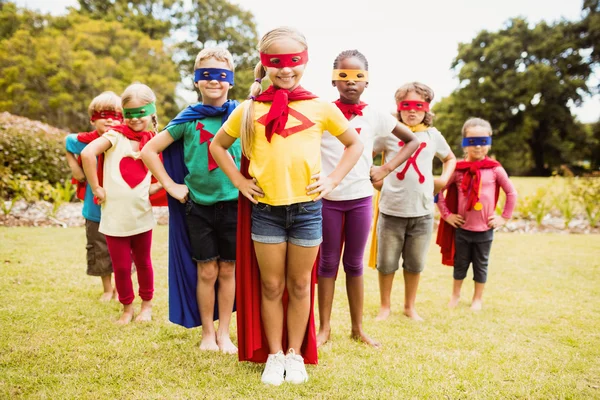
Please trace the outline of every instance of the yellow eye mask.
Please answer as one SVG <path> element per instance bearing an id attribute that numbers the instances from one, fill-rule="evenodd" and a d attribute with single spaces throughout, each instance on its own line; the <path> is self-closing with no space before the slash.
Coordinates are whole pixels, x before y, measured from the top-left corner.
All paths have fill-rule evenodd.
<path id="1" fill-rule="evenodd" d="M 363 81 L 368 82 L 368 71 L 364 70 L 356 70 L 338 69 L 334 69 L 332 75 L 332 81 L 339 81 L 337 80 L 345 81 L 352 80 L 356 82 Z"/>

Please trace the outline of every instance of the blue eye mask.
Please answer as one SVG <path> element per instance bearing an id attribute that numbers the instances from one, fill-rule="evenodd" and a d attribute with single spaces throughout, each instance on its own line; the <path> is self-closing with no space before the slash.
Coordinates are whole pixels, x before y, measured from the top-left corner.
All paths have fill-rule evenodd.
<path id="1" fill-rule="evenodd" d="M 195 75 L 194 82 L 197 82 L 201 80 L 215 80 L 224 82 L 228 82 L 232 86 L 234 86 L 234 75 L 233 71 L 225 69 L 213 68 L 199 68 L 194 71 Z"/>
<path id="2" fill-rule="evenodd" d="M 492 140 L 491 136 L 485 136 L 483 137 L 466 137 L 462 139 L 462 147 L 475 146 L 488 146 L 492 144 Z"/>

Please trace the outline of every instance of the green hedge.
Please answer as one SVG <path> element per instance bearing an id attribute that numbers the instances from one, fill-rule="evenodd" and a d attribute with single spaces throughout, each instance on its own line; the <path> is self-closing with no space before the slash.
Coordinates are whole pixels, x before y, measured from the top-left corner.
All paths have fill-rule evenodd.
<path id="1" fill-rule="evenodd" d="M 40 122 L 2 112 L 0 116 L 0 165 L 6 174 L 8 168 L 10 175 L 21 175 L 32 181 L 46 181 L 51 184 L 62 183 L 71 175 L 65 157 L 64 140 L 67 133 Z"/>

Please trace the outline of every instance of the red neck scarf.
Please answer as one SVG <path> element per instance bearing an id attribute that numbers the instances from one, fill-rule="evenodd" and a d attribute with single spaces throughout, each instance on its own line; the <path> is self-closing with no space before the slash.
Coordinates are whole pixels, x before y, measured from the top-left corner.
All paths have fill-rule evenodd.
<path id="1" fill-rule="evenodd" d="M 119 126 L 114 126 L 109 129 L 113 130 L 122 134 L 131 140 L 139 142 L 139 150 L 141 151 L 143 147 L 156 133 L 149 131 L 144 131 L 138 132 L 133 130 L 126 125 L 117 125 Z"/>
<path id="2" fill-rule="evenodd" d="M 361 101 L 359 104 L 352 104 L 342 103 L 339 99 L 333 102 L 342 112 L 349 121 L 354 115 L 361 116 L 363 115 L 362 111 L 368 104 Z"/>
<path id="3" fill-rule="evenodd" d="M 487 157 L 482 160 L 473 162 L 464 160 L 457 162 L 456 171 L 465 171 L 460 190 L 463 192 L 467 199 L 466 210 L 471 211 L 473 207 L 479 200 L 479 194 L 481 182 L 481 176 L 480 169 L 488 169 L 500 166 L 502 165 L 500 163 Z"/>
<path id="4" fill-rule="evenodd" d="M 289 107 L 289 101 L 309 100 L 319 97 L 299 86 L 291 92 L 286 89 L 276 89 L 271 85 L 268 89 L 256 97 L 256 101 L 272 103 L 266 118 L 265 126 L 266 137 L 269 143 L 274 133 L 281 133 L 285 128 L 288 119 Z"/>

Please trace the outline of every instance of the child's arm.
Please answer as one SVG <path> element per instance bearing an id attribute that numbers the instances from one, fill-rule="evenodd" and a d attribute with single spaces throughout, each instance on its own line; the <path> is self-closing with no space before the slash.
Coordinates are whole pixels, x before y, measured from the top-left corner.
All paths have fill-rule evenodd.
<path id="1" fill-rule="evenodd" d="M 162 186 L 156 186 L 156 183 L 151 185 L 151 195 L 162 187 L 174 198 L 183 203 L 187 201 L 189 190 L 185 184 L 178 184 L 169 176 L 163 164 L 160 159 L 159 154 L 175 141 L 167 130 L 164 130 L 149 141 L 143 148 L 141 152 L 141 157 L 147 167 Z"/>
<path id="2" fill-rule="evenodd" d="M 398 122 L 392 132 L 398 139 L 402 140 L 405 144 L 395 157 L 379 167 L 372 165 L 370 175 L 373 183 L 381 181 L 388 175 L 402 164 L 415 152 L 420 142 L 414 134 L 405 125 Z"/>
<path id="3" fill-rule="evenodd" d="M 517 192 L 503 167 L 499 167 L 494 169 L 496 176 L 496 180 L 506 194 L 506 200 L 502 214 L 500 215 L 495 214 L 489 217 L 488 222 L 488 227 L 495 228 L 503 226 L 511 217 L 516 204 Z"/>
<path id="4" fill-rule="evenodd" d="M 434 195 L 439 193 L 441 189 L 445 187 L 448 183 L 448 182 L 454 171 L 456 166 L 456 158 L 453 152 L 450 152 L 443 160 L 442 158 L 443 168 L 442 173 L 439 177 L 434 179 Z"/>
<path id="5" fill-rule="evenodd" d="M 162 184 L 159 182 L 154 182 L 156 183 L 152 183 L 149 188 L 149 195 L 152 195 L 156 193 L 163 188 Z"/>
<path id="6" fill-rule="evenodd" d="M 237 139 L 227 134 L 223 128 L 220 128 L 212 141 L 209 149 L 214 159 L 221 169 L 228 177 L 236 188 L 247 198 L 254 204 L 258 204 L 258 201 L 253 196 L 264 197 L 263 191 L 256 183 L 256 179 L 247 179 L 238 169 L 233 159 L 227 150 Z"/>
<path id="7" fill-rule="evenodd" d="M 450 179 L 447 185 L 440 191 L 438 195 L 437 206 L 440 212 L 441 218 L 454 227 L 457 228 L 463 225 L 465 222 L 464 218 L 461 215 L 452 213 L 447 206 L 444 194 L 444 190 L 448 188 L 456 179 L 456 174 L 453 174 Z"/>
<path id="8" fill-rule="evenodd" d="M 104 189 L 99 185 L 99 181 L 97 173 L 97 156 L 105 152 L 112 147 L 112 143 L 107 138 L 101 137 L 88 144 L 81 154 L 83 168 L 85 175 L 92 190 L 97 199 L 99 204 L 103 203 L 106 197 Z"/>
<path id="9" fill-rule="evenodd" d="M 321 178 L 320 174 L 314 175 L 310 178 L 318 180 L 307 187 L 307 195 L 320 193 L 313 201 L 319 200 L 329 193 L 338 186 L 341 181 L 354 166 L 361 156 L 364 149 L 364 145 L 360 140 L 358 134 L 354 128 L 349 128 L 345 131 L 336 137 L 346 148 L 339 163 L 329 176 Z"/>
<path id="10" fill-rule="evenodd" d="M 74 154 L 68 151 L 66 151 L 66 157 L 67 163 L 71 171 L 72 175 L 77 181 L 81 182 L 85 181 L 86 178 L 83 170 L 79 164 Z"/>

